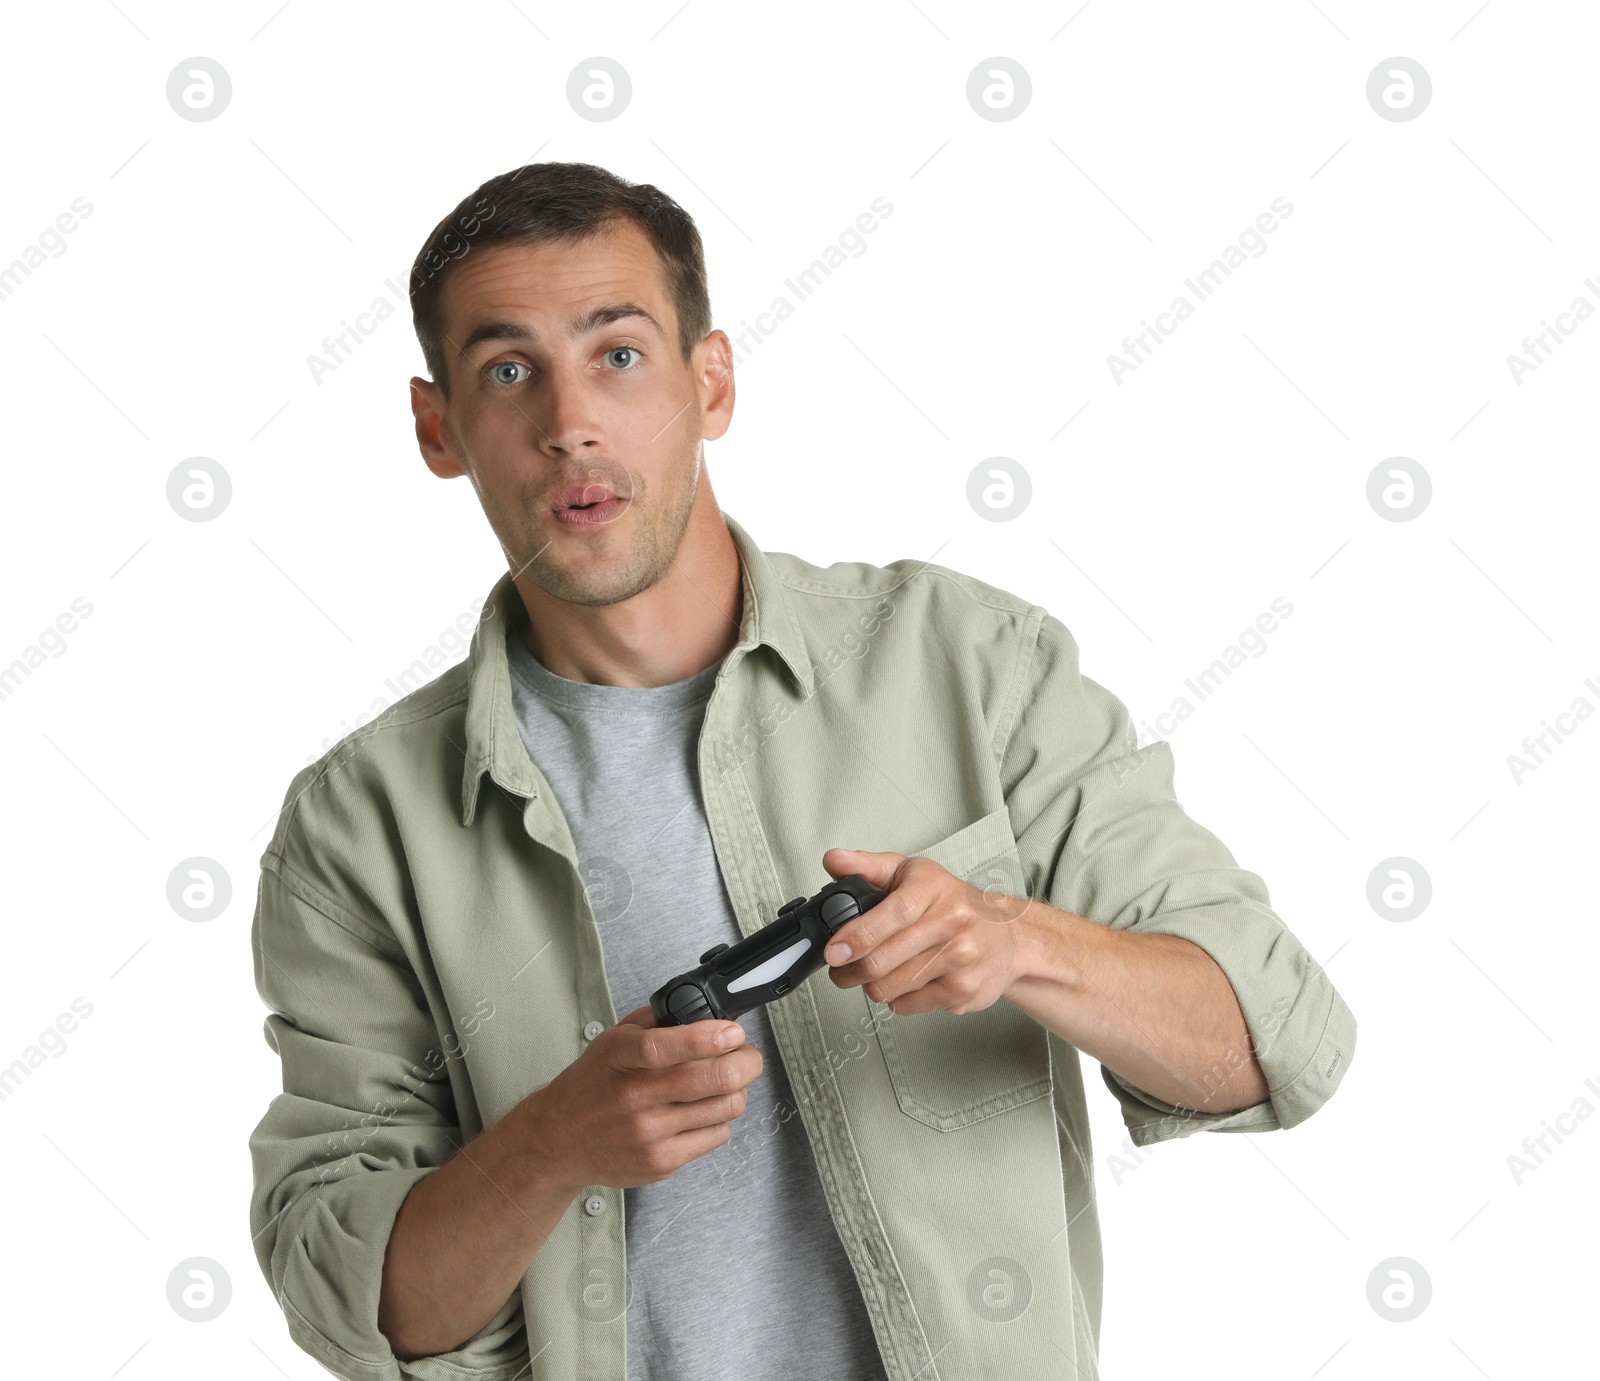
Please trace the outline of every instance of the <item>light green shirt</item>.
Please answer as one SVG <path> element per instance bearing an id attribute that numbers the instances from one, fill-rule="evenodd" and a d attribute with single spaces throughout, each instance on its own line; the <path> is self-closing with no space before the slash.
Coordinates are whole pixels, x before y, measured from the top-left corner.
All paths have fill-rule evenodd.
<path id="1" fill-rule="evenodd" d="M 252 939 L 268 1044 L 282 1057 L 283 1086 L 249 1139 L 255 1177 L 249 1217 L 258 1257 L 297 1344 L 340 1377 L 626 1381 L 621 1282 L 626 1253 L 623 1191 L 590 1185 L 569 1208 L 500 1313 L 458 1352 L 401 1363 L 376 1325 L 382 1263 L 393 1221 L 411 1186 L 575 1060 L 616 1019 L 569 828 L 514 721 L 505 640 L 527 617 L 508 572 L 492 587 L 467 657 L 294 776 L 263 863 Z M 739 640 L 720 666 L 699 739 L 699 777 L 718 864 L 744 935 L 829 881 L 820 856 L 834 845 L 930 857 L 957 875 L 1116 927 L 1186 937 L 1215 958 L 1236 992 L 1270 1090 L 1270 1101 L 1230 1114 L 1187 1113 L 1101 1069 L 1138 1146 L 1203 1130 L 1261 1131 L 1298 1125 L 1332 1096 L 1354 1056 L 1355 1020 L 1328 978 L 1270 907 L 1266 887 L 1174 799 L 1169 745 L 1137 746 L 1124 704 L 1079 671 L 1075 640 L 1045 609 L 963 574 L 917 560 L 818 567 L 787 553 L 765 553 L 724 513 L 740 555 L 744 599 Z M 981 1012 L 895 1015 L 858 986 L 839 990 L 823 969 L 767 1009 L 803 1125 L 890 1378 L 902 1381 L 1008 1376 L 1097 1378 L 1103 1266 L 1079 1052 L 1003 998 Z M 802 1357 L 773 1367 L 804 1375 Z"/>

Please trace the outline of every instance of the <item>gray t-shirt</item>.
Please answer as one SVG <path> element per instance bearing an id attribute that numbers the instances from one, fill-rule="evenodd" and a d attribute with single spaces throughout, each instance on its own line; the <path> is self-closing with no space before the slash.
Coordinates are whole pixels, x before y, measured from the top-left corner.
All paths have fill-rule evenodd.
<path id="1" fill-rule="evenodd" d="M 830 1214 L 809 1142 L 764 1007 L 739 1019 L 765 1062 L 726 1144 L 688 1163 L 664 1181 L 624 1190 L 628 1279 L 627 1348 L 629 1381 L 737 1381 L 778 1374 L 796 1381 L 881 1381 L 886 1375 L 860 1290 Z M 609 989 L 618 1018 L 648 1003 L 653 991 L 713 945 L 742 939 L 717 863 L 701 797 L 697 740 L 720 663 L 671 685 L 643 688 L 589 684 L 558 677 L 532 656 L 514 629 L 506 638 L 515 716 L 530 757 L 546 776 L 569 825 L 599 931 Z"/>

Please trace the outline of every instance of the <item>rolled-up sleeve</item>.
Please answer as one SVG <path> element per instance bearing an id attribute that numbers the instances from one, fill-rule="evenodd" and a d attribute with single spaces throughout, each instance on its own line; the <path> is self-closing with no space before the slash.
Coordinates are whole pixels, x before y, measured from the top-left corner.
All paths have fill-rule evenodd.
<path id="1" fill-rule="evenodd" d="M 453 1155 L 461 1141 L 447 1069 L 450 1056 L 412 968 L 389 928 L 320 888 L 280 854 L 264 854 L 252 934 L 256 985 L 266 1007 L 265 1039 L 282 1061 L 282 1089 L 248 1139 L 253 1167 L 250 1226 L 258 1262 L 282 1309 L 293 1341 L 335 1375 L 354 1381 L 510 1378 L 526 1373 L 528 1359 L 520 1291 L 462 1349 L 408 1362 L 396 1358 L 377 1321 L 384 1255 L 397 1213 L 412 1187 Z"/>
<path id="2" fill-rule="evenodd" d="M 1353 1060 L 1356 1021 L 1325 972 L 1271 908 L 1262 878 L 1240 867 L 1222 841 L 1188 816 L 1174 795 L 1172 752 L 1164 740 L 1137 749 L 1131 717 L 1117 697 L 1080 672 L 1076 642 L 1060 620 L 1043 613 L 1031 648 L 1024 648 L 1009 708 L 1010 731 L 1001 757 L 1002 779 L 1029 895 L 1113 928 L 1180 936 L 1211 955 L 1232 985 L 1269 1088 L 1269 1101 L 1233 1112 L 1203 1113 L 1164 1103 L 1102 1066 L 1105 1083 L 1118 1100 L 1132 1142 L 1141 1146 L 1203 1130 L 1251 1132 L 1291 1128 L 1311 1116 L 1332 1096 Z"/>

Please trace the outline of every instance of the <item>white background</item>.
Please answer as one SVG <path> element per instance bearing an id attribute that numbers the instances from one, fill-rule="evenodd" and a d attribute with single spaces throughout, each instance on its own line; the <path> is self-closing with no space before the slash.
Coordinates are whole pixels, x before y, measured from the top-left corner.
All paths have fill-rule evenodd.
<path id="1" fill-rule="evenodd" d="M 929 557 L 1045 605 L 1075 632 L 1085 669 L 1148 723 L 1280 595 L 1294 614 L 1171 738 L 1182 804 L 1268 882 L 1274 907 L 1327 970 L 1359 1021 L 1358 1053 L 1338 1095 L 1304 1126 L 1267 1136 L 1197 1135 L 1117 1164 L 1121 1119 L 1088 1062 L 1106 1256 L 1105 1377 L 1527 1377 L 1586 1364 L 1600 1118 L 1582 1122 L 1519 1185 L 1506 1159 L 1580 1098 L 1600 1108 L 1589 868 L 1599 715 L 1517 782 L 1506 758 L 1580 696 L 1600 708 L 1593 541 L 1597 319 L 1518 382 L 1506 358 L 1600 279 L 1593 150 L 1600 27 L 1591 6 L 1283 0 L 1240 5 L 825 3 L 774 13 L 743 4 L 181 5 L 125 1 L 9 10 L 0 265 L 18 257 L 79 196 L 94 210 L 0 306 L 7 431 L 0 665 L 9 664 L 81 596 L 93 611 L 1 704 L 7 881 L 0 1066 L 81 996 L 93 1012 L 0 1106 L 6 1189 L 6 1374 L 105 1377 L 323 1376 L 293 1345 L 249 1247 L 247 1135 L 280 1084 L 252 981 L 249 928 L 260 854 L 285 789 L 505 568 L 469 486 L 433 478 L 413 442 L 406 381 L 423 363 L 405 310 L 317 383 L 306 357 L 405 274 L 432 225 L 484 179 L 535 158 L 592 161 L 678 198 L 704 235 L 716 324 L 734 333 L 880 196 L 893 214 L 741 367 L 734 427 L 706 451 L 716 497 L 764 547 L 827 562 Z M 1117 382 L 1105 360 L 1280 196 L 1294 213 L 1147 361 Z M 581 120 L 565 101 L 567 73 L 595 54 L 627 67 L 633 103 L 613 122 Z M 234 1298 L 214 1323 L 186 1322 L 166 1303 L 167 1274 L 191 1255 L 223 1264 Z M 166 103 L 167 74 L 197 54 L 226 67 L 234 95 L 217 120 L 185 122 Z M 232 503 L 214 522 L 183 522 L 166 501 L 168 473 L 197 454 L 227 469 Z M 987 122 L 966 103 L 967 74 L 995 54 L 1026 67 L 1034 94 L 1018 119 Z M 1366 101 L 1367 74 L 1394 54 L 1425 66 L 1434 95 L 1416 120 L 1382 120 Z M 985 521 L 966 502 L 968 473 L 997 454 L 1026 467 L 1034 496 L 1013 521 Z M 220 918 L 194 924 L 167 904 L 168 874 L 191 855 L 219 861 L 234 891 Z M 1394 455 L 1424 466 L 1434 494 L 1419 518 L 1386 522 L 1366 501 L 1368 473 Z M 1420 1318 L 1395 1324 L 1368 1304 L 1368 1273 L 1393 1255 L 1420 1263 L 1434 1292 Z M 1368 874 L 1391 855 L 1416 860 L 1433 882 L 1427 910 L 1397 923 L 1368 905 Z"/>

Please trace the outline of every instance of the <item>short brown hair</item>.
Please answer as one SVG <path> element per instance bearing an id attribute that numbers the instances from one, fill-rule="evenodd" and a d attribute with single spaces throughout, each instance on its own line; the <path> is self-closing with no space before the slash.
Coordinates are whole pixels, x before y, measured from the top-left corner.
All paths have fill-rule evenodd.
<path id="1" fill-rule="evenodd" d="M 695 345 L 711 330 L 711 315 L 701 237 L 691 217 L 675 200 L 651 184 L 635 184 L 591 163 L 545 162 L 525 165 L 485 181 L 433 229 L 413 265 L 409 290 L 414 326 L 429 374 L 448 398 L 449 390 L 441 291 L 452 266 L 472 249 L 494 244 L 584 240 L 625 219 L 638 225 L 653 243 L 677 318 L 680 353 L 686 363 Z"/>

